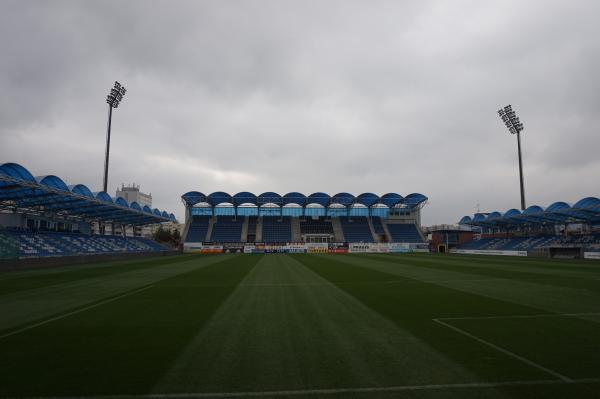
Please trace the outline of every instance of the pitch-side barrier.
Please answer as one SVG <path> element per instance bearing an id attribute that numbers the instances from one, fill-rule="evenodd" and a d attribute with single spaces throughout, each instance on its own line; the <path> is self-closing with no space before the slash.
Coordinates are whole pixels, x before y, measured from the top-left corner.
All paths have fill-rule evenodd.
<path id="1" fill-rule="evenodd" d="M 452 249 L 448 252 L 452 253 L 461 254 L 488 255 L 492 255 L 511 256 L 528 256 L 528 251 L 514 251 L 492 250 L 472 250 L 456 249 Z"/>
<path id="2" fill-rule="evenodd" d="M 428 253 L 429 249 L 427 244 L 419 243 L 296 243 L 274 244 L 259 243 L 251 244 L 219 244 L 221 245 L 198 243 L 184 243 L 184 252 L 189 253 L 400 253 L 423 252 Z"/>

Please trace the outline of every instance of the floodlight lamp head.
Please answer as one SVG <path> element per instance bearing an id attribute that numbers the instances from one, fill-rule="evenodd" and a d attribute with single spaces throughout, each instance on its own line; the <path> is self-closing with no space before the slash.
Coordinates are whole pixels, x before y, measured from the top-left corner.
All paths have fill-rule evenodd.
<path id="1" fill-rule="evenodd" d="M 117 108 L 119 104 L 122 100 L 125 93 L 126 93 L 126 89 L 117 81 L 116 80 L 113 87 L 110 91 L 110 93 L 107 97 L 107 103 L 113 108 Z"/>
<path id="2" fill-rule="evenodd" d="M 508 105 L 498 111 L 498 114 L 502 120 L 505 124 L 511 134 L 516 134 L 523 130 L 523 125 L 520 121 L 514 110 L 513 110 L 511 105 Z"/>

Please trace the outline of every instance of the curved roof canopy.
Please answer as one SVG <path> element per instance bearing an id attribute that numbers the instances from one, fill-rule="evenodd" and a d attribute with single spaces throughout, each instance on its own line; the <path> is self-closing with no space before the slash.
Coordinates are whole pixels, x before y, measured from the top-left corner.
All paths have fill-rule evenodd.
<path id="1" fill-rule="evenodd" d="M 19 180 L 35 183 L 37 181 L 30 172 L 22 166 L 18 164 L 14 163 L 6 163 L 1 165 L 0 166 L 0 175 L 2 175 Z"/>
<path id="2" fill-rule="evenodd" d="M 258 205 L 261 205 L 269 203 L 277 204 L 281 204 L 282 202 L 282 198 L 279 194 L 272 192 L 266 192 L 259 195 L 257 201 Z"/>
<path id="3" fill-rule="evenodd" d="M 80 220 L 98 220 L 117 223 L 142 225 L 176 220 L 174 216 L 160 211 L 160 215 L 144 212 L 137 206 L 130 205 L 122 198 L 113 199 L 105 192 L 94 193 L 84 184 L 67 185 L 59 176 L 49 175 L 35 177 L 24 167 L 15 163 L 5 163 L 0 165 L 0 208 L 20 209 L 24 212 L 50 212 L 62 217 Z"/>
<path id="4" fill-rule="evenodd" d="M 511 209 L 507 211 L 502 215 L 497 212 L 493 212 L 488 215 L 484 214 L 476 214 L 472 219 L 468 216 L 463 217 L 459 223 L 464 224 L 492 226 L 496 225 L 501 226 L 528 224 L 552 224 L 573 222 L 594 223 L 600 223 L 600 199 L 593 197 L 586 197 L 571 206 L 565 202 L 559 201 L 553 203 L 545 209 L 538 205 L 533 205 L 529 207 L 522 212 L 516 209 Z"/>
<path id="5" fill-rule="evenodd" d="M 388 193 L 381 196 L 380 202 L 385 205 L 391 208 L 392 207 L 401 203 L 403 199 L 404 198 L 400 195 L 395 193 Z"/>
<path id="6" fill-rule="evenodd" d="M 546 209 L 546 211 L 551 212 L 555 212 L 567 210 L 571 208 L 570 205 L 565 202 L 563 202 L 559 201 L 552 204 Z"/>
<path id="7" fill-rule="evenodd" d="M 295 204 L 300 206 L 304 206 L 306 202 L 307 199 L 305 195 L 298 192 L 292 192 L 285 194 L 283 197 L 283 204 L 286 205 L 291 204 Z"/>
<path id="8" fill-rule="evenodd" d="M 600 207 L 600 199 L 599 199 L 595 197 L 588 197 L 582 199 L 576 203 L 573 207 L 575 209 L 591 209 Z"/>
<path id="9" fill-rule="evenodd" d="M 472 220 L 470 216 L 463 216 L 459 222 L 460 225 L 471 224 Z"/>
<path id="10" fill-rule="evenodd" d="M 77 184 L 73 186 L 68 187 L 72 193 L 73 193 L 84 196 L 90 198 L 94 198 L 94 196 L 91 190 L 86 186 L 82 184 Z M 124 199 L 120 198 L 124 201 L 128 208 L 127 202 Z"/>
<path id="11" fill-rule="evenodd" d="M 215 192 L 210 194 L 209 194 L 207 203 L 208 202 L 210 205 L 214 206 L 218 205 L 222 203 L 232 203 L 232 196 L 224 192 Z"/>
<path id="12" fill-rule="evenodd" d="M 331 203 L 334 204 L 338 204 L 346 206 L 348 206 L 352 205 L 355 201 L 355 197 L 351 194 L 344 192 L 336 194 L 331 198 Z"/>
<path id="13" fill-rule="evenodd" d="M 192 206 L 198 203 L 205 202 L 207 202 L 207 198 L 203 193 L 195 191 L 191 191 L 181 196 L 183 200 L 188 206 Z"/>
<path id="14" fill-rule="evenodd" d="M 362 193 L 356 197 L 356 202 L 365 206 L 369 207 L 379 202 L 381 198 L 377 195 L 373 193 Z"/>
<path id="15" fill-rule="evenodd" d="M 96 193 L 96 199 L 97 199 L 101 201 L 109 203 L 113 203 L 113 201 L 109 194 L 103 191 Z M 131 207 L 133 208 L 133 204 L 136 204 L 139 209 L 139 205 L 135 202 L 132 202 L 130 206 Z"/>
<path id="16" fill-rule="evenodd" d="M 245 204 L 252 204 L 257 206 L 261 206 L 265 204 L 274 204 L 282 206 L 291 205 L 305 206 L 317 204 L 324 207 L 341 205 L 347 207 L 355 205 L 362 205 L 368 207 L 384 205 L 390 208 L 398 206 L 409 208 L 414 208 L 423 205 L 428 199 L 425 195 L 418 193 L 412 193 L 404 197 L 396 193 L 389 193 L 379 196 L 373 193 L 363 193 L 357 196 L 346 192 L 341 192 L 332 196 L 323 192 L 316 192 L 307 196 L 299 192 L 290 192 L 284 195 L 273 192 L 265 192 L 259 195 L 249 192 L 240 192 L 232 196 L 232 195 L 221 191 L 212 193 L 207 196 L 198 191 L 190 191 L 182 195 L 182 200 L 188 208 L 200 203 L 206 203 L 210 206 L 214 207 L 221 204 L 228 204 L 236 207 Z"/>
<path id="17" fill-rule="evenodd" d="M 256 205 L 257 203 L 257 198 L 255 194 L 248 192 L 239 192 L 233 196 L 233 203 L 236 207 L 237 206 L 244 204 L 251 204 Z"/>
<path id="18" fill-rule="evenodd" d="M 36 177 L 36 181 L 40 184 L 56 190 L 64 191 L 69 192 L 69 189 L 67 185 L 63 180 L 58 177 L 54 175 L 49 175 L 45 176 Z"/>
<path id="19" fill-rule="evenodd" d="M 496 212 L 492 212 L 488 215 L 487 219 L 490 220 L 495 219 L 503 217 L 502 216 L 500 212 L 494 211 Z"/>
<path id="20" fill-rule="evenodd" d="M 126 200 L 120 197 L 119 197 L 115 199 L 115 204 L 119 205 L 126 208 L 129 208 L 129 205 Z"/>

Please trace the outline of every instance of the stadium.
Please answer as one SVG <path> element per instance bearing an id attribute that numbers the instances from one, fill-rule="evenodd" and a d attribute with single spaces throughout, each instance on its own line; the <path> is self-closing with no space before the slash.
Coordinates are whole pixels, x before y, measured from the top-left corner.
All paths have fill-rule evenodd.
<path id="1" fill-rule="evenodd" d="M 12 376 L 0 386 L 0 397 L 151 397 L 155 395 L 173 397 L 337 397 L 435 397 L 439 394 L 526 397 L 560 392 L 560 397 L 595 397 L 599 381 L 598 294 L 600 242 L 600 199 L 587 197 L 571 205 L 559 201 L 545 208 L 537 206 L 463 217 L 456 225 L 423 227 L 420 220 L 429 198 L 422 194 L 313 194 L 265 192 L 261 194 L 190 191 L 180 196 L 185 210 L 182 241 L 177 247 L 143 235 L 153 226 L 177 224 L 174 214 L 100 191 L 94 193 L 84 184 L 69 185 L 55 175 L 36 177 L 16 162 L 0 165 L 0 265 L 2 374 Z M 300 370 L 306 380 L 297 380 L 293 370 Z"/>
<path id="2" fill-rule="evenodd" d="M 284 0 L 186 1 L 101 0 L 96 2 L 0 0 L 0 71 L 0 278 L 0 399 L 202 399 L 233 398 L 494 399 L 599 398 L 600 394 L 600 149 L 597 65 L 600 3 L 494 0 L 487 2 L 426 0 L 422 2 L 360 1 L 293 2 Z"/>

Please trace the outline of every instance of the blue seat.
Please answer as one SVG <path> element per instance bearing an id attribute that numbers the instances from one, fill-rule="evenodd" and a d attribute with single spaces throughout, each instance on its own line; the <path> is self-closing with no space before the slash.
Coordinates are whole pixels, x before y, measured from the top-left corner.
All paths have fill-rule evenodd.
<path id="1" fill-rule="evenodd" d="M 344 236 L 346 242 L 354 243 L 359 242 L 374 242 L 374 240 L 368 221 L 367 217 L 361 216 L 363 217 L 340 217 L 340 221 L 342 228 Z"/>
<path id="2" fill-rule="evenodd" d="M 292 241 L 291 217 L 287 216 L 279 217 L 280 216 L 264 216 L 262 226 L 262 241 L 266 243 L 286 243 Z"/>

